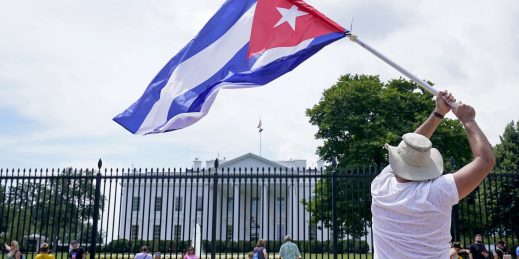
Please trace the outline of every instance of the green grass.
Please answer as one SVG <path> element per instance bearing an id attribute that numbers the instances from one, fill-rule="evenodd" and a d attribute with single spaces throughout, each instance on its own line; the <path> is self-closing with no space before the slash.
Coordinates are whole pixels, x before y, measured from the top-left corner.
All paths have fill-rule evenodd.
<path id="1" fill-rule="evenodd" d="M 119 254 L 111 253 L 96 253 L 96 259 L 133 259 L 134 255 L 133 253 L 117 253 Z M 333 259 L 333 254 L 325 253 L 302 253 L 302 259 Z M 247 256 L 244 252 L 243 254 L 239 253 L 220 253 L 216 254 L 216 258 L 221 259 L 247 259 Z M 372 254 L 338 254 L 337 257 L 339 259 L 372 259 Z M 161 259 L 182 259 L 181 253 L 167 253 L 162 255 Z M 56 259 L 67 259 L 68 253 L 54 253 Z M 24 253 L 26 259 L 33 259 L 36 255 L 36 253 Z M 274 254 L 269 254 L 269 259 L 279 259 L 278 253 Z M 206 253 L 202 257 L 202 259 L 210 258 L 211 255 Z M 0 255 L 0 259 L 5 259 L 7 254 L 2 254 L 4 255 Z M 90 258 L 88 253 L 86 259 Z"/>

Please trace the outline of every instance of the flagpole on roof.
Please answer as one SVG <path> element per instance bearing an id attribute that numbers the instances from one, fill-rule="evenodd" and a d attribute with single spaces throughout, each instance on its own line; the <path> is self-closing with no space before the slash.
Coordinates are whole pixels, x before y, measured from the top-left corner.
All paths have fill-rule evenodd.
<path id="1" fill-rule="evenodd" d="M 419 78 L 404 68 L 397 64 L 393 61 L 358 38 L 358 36 L 351 33 L 347 31 L 346 36 L 352 41 L 358 44 L 391 66 L 403 74 L 423 88 L 425 90 L 436 96 L 438 94 L 438 90 L 425 81 Z M 456 100 L 448 103 L 453 109 L 457 108 Z"/>

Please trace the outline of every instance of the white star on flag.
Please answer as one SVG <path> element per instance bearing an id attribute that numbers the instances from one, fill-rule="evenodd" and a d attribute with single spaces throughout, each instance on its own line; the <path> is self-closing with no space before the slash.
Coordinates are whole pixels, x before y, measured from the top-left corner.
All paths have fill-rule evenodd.
<path id="1" fill-rule="evenodd" d="M 299 9 L 294 5 L 289 9 L 278 7 L 277 8 L 277 9 L 282 16 L 279 21 L 278 21 L 274 27 L 274 28 L 286 22 L 290 25 L 293 30 L 295 31 L 296 19 L 297 17 L 307 15 L 308 13 L 297 10 Z"/>

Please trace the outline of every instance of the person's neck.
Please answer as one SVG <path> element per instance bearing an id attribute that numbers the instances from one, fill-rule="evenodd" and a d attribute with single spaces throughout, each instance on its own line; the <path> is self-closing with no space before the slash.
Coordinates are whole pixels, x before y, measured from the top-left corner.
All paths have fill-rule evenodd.
<path id="1" fill-rule="evenodd" d="M 410 182 L 412 181 L 402 178 L 399 176 L 395 174 L 395 176 L 396 180 L 400 183 L 405 183 Z"/>

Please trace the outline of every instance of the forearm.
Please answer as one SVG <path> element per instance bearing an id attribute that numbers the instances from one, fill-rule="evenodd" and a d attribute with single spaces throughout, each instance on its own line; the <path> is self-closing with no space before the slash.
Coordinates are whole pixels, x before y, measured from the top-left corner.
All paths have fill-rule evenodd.
<path id="1" fill-rule="evenodd" d="M 474 159 L 479 158 L 484 162 L 490 164 L 487 166 L 492 167 L 494 163 L 494 157 L 492 151 L 492 147 L 490 143 L 487 138 L 481 130 L 475 120 L 463 123 L 468 139 L 474 158 Z"/>
<path id="2" fill-rule="evenodd" d="M 463 122 L 463 123 L 474 158 L 471 162 L 453 174 L 456 184 L 460 200 L 469 194 L 481 183 L 491 170 L 495 163 L 491 145 L 488 140 L 474 120 Z"/>
<path id="3" fill-rule="evenodd" d="M 442 120 L 441 118 L 437 117 L 433 114 L 431 114 L 415 131 L 415 133 L 422 135 L 430 139 L 432 135 L 440 124 L 441 124 Z"/>

